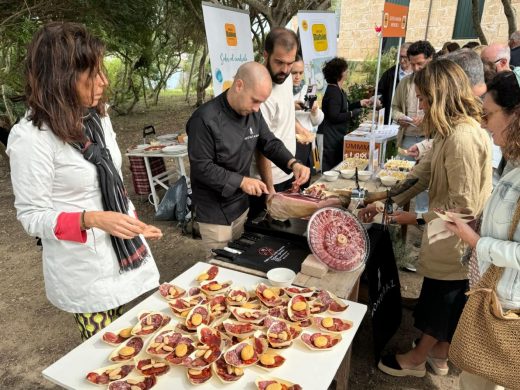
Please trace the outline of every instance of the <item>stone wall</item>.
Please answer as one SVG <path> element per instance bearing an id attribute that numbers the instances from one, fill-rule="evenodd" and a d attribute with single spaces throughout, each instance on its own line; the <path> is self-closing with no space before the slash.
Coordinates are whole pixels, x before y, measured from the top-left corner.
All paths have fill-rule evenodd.
<path id="1" fill-rule="evenodd" d="M 357 0 L 342 0 L 341 7 L 341 13 L 340 30 L 338 46 L 338 55 L 345 57 L 350 60 L 362 60 L 369 57 L 376 57 L 378 49 L 378 40 L 373 26 L 381 24 L 384 0 L 361 1 Z M 432 6 L 429 25 L 427 30 L 428 13 L 430 0 L 410 0 L 409 21 L 406 40 L 413 41 L 424 39 L 427 32 L 427 39 L 439 50 L 446 41 L 453 41 L 452 37 L 458 0 L 432 0 Z M 508 39 L 508 27 L 501 0 L 485 0 L 484 10 L 481 23 L 488 42 L 501 42 L 506 43 Z M 512 0 L 512 5 L 516 9 L 520 19 L 520 0 Z M 456 40 L 462 46 L 468 40 Z"/>

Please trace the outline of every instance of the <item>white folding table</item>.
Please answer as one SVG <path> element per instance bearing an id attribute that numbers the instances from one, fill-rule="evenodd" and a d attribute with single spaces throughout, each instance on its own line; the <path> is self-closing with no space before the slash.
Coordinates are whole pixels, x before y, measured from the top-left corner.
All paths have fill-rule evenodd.
<path id="1" fill-rule="evenodd" d="M 152 199 L 151 202 L 154 206 L 156 211 L 157 211 L 160 201 L 154 186 L 159 185 L 167 190 L 169 188 L 165 181 L 177 177 L 186 176 L 186 173 L 184 163 L 184 158 L 189 154 L 186 152 L 173 154 L 165 153 L 160 151 L 154 152 L 146 152 L 142 150 L 137 150 L 133 149 L 126 153 L 126 156 L 133 157 L 142 157 L 144 160 L 146 171 L 150 186 Z M 170 169 L 157 175 L 153 176 L 152 173 L 149 160 L 150 157 L 175 158 L 177 161 L 178 169 Z M 187 180 L 189 184 L 189 179 L 187 176 Z"/>
<path id="2" fill-rule="evenodd" d="M 269 372 L 255 366 L 246 368 L 243 377 L 235 383 L 224 385 L 215 375 L 207 382 L 198 386 L 191 385 L 186 376 L 186 367 L 172 367 L 168 373 L 160 377 L 154 389 L 160 390 L 181 389 L 211 389 L 252 390 L 256 389 L 255 380 L 259 377 L 275 376 L 298 384 L 307 390 L 326 390 L 334 377 L 348 350 L 367 310 L 366 306 L 355 302 L 344 301 L 349 305 L 348 309 L 337 316 L 353 321 L 353 327 L 342 334 L 343 340 L 332 349 L 327 351 L 312 351 L 305 346 L 301 340 L 295 340 L 291 347 L 277 351 L 287 359 L 284 365 Z M 104 343 L 101 338 L 104 331 L 115 331 L 135 324 L 137 314 L 144 310 L 160 311 L 172 316 L 166 301 L 156 292 L 97 334 L 77 347 L 43 371 L 45 378 L 67 389 L 79 389 L 92 390 L 96 388 L 84 379 L 88 372 L 111 364 L 107 358 L 114 348 Z M 216 280 L 223 281 L 231 280 L 235 286 L 242 286 L 249 288 L 260 282 L 267 282 L 265 279 L 220 267 L 219 274 Z M 199 261 L 171 282 L 176 285 L 186 288 L 196 285 L 195 280 L 196 276 L 205 271 L 210 265 Z M 303 331 L 318 331 L 313 326 Z M 146 345 L 150 338 L 144 340 Z M 177 321 L 175 316 L 171 321 Z"/>

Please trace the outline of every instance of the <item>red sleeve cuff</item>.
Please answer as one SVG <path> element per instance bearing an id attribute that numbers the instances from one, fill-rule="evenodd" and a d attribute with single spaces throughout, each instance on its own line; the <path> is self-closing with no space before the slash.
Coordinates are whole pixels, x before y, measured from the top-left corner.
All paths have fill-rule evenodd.
<path id="1" fill-rule="evenodd" d="M 71 241 L 81 243 L 85 243 L 87 239 L 86 231 L 81 231 L 80 224 L 81 212 L 63 212 L 59 214 L 54 231 L 55 236 L 60 240 Z"/>

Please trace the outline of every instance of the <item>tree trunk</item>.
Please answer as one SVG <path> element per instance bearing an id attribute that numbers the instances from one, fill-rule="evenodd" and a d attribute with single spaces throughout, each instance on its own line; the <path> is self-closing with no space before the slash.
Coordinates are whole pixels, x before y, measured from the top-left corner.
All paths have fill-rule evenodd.
<path id="1" fill-rule="evenodd" d="M 196 59 L 196 55 L 197 55 L 199 48 L 198 50 L 198 46 L 193 54 L 192 64 L 191 65 L 190 70 L 186 91 L 185 101 L 189 103 L 189 95 L 191 82 L 193 74 L 194 67 Z"/>
<path id="2" fill-rule="evenodd" d="M 205 70 L 206 60 L 208 52 L 208 47 L 205 43 L 201 58 L 199 62 L 199 68 L 197 84 L 197 97 L 196 106 L 198 107 L 204 103 L 205 93 L 206 74 Z"/>
<path id="3" fill-rule="evenodd" d="M 502 3 L 504 8 L 504 12 L 508 22 L 508 36 L 511 36 L 516 30 L 517 32 L 516 14 L 511 4 L 511 0 L 502 0 Z"/>
<path id="4" fill-rule="evenodd" d="M 484 45 L 488 45 L 487 40 L 481 26 L 481 19 L 479 9 L 480 3 L 479 5 L 479 0 L 472 0 L 472 15 L 473 25 L 481 44 Z"/>
<path id="5" fill-rule="evenodd" d="M 149 108 L 149 107 L 146 94 L 146 87 L 144 75 L 141 74 L 141 79 L 143 91 L 143 96 L 146 109 L 147 108 Z"/>

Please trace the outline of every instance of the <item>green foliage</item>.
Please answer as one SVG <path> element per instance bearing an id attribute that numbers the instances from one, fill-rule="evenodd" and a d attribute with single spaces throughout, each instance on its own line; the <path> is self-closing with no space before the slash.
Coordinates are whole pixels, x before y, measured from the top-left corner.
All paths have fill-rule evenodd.
<path id="1" fill-rule="evenodd" d="M 371 56 L 366 58 L 363 62 L 349 62 L 349 67 L 351 74 L 349 81 L 356 83 L 375 85 L 377 70 L 377 56 L 375 57 Z M 397 53 L 396 48 L 391 48 L 388 52 L 384 53 L 381 58 L 381 65 L 379 77 L 388 69 L 393 66 L 396 62 Z"/>

